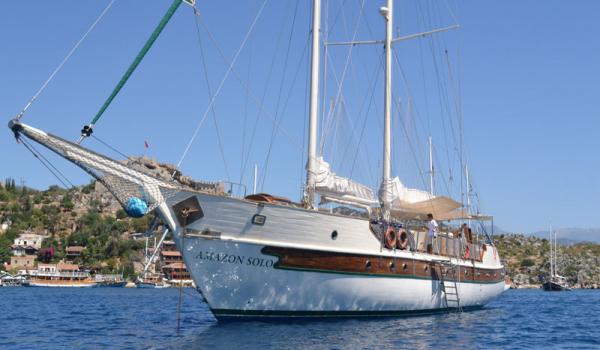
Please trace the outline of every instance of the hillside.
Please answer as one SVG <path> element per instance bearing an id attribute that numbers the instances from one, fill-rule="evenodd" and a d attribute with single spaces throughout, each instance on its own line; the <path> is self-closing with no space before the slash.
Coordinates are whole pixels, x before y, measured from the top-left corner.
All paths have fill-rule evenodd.
<path id="1" fill-rule="evenodd" d="M 10 260 L 13 241 L 19 234 L 26 232 L 40 233 L 49 237 L 43 241 L 42 248 L 52 248 L 55 252 L 48 262 L 56 262 L 64 257 L 66 246 L 86 246 L 85 252 L 74 261 L 88 268 L 107 273 L 125 269 L 125 275 L 133 274 L 133 263 L 142 259 L 143 242 L 129 239 L 129 232 L 146 232 L 151 216 L 138 219 L 127 218 L 125 214 L 107 194 L 101 185 L 93 183 L 86 186 L 75 187 L 67 190 L 52 185 L 48 190 L 39 191 L 14 185 L 14 180 L 8 179 L 4 185 L 0 185 L 0 222 L 5 224 L 0 234 L 0 264 Z"/>
<path id="2" fill-rule="evenodd" d="M 506 265 L 510 276 L 516 286 L 540 285 L 540 277 L 549 274 L 550 265 L 549 256 L 550 243 L 547 239 L 517 234 L 504 234 L 493 237 L 501 256 Z M 598 288 L 600 284 L 600 245 L 593 243 L 578 243 L 565 246 L 559 244 L 558 257 L 558 269 L 560 274 L 568 278 L 571 285 L 581 288 Z"/>
<path id="3" fill-rule="evenodd" d="M 85 268 L 104 273 L 124 271 L 127 277 L 134 273 L 134 263 L 143 261 L 144 242 L 132 239 L 131 233 L 146 232 L 154 215 L 148 215 L 138 219 L 128 217 L 115 199 L 101 183 L 94 181 L 87 185 L 64 189 L 54 185 L 43 191 L 16 186 L 14 179 L 7 179 L 3 185 L 0 181 L 0 256 L 0 264 L 9 261 L 11 257 L 11 246 L 18 235 L 27 232 L 42 234 L 49 237 L 44 239 L 41 252 L 46 248 L 52 248 L 51 258 L 38 253 L 38 258 L 50 262 L 57 262 L 65 257 L 65 248 L 69 246 L 85 246 L 83 253 L 73 261 Z M 174 180 L 184 187 L 211 193 L 224 193 L 223 184 L 196 181 L 178 171 L 174 165 L 159 163 L 147 157 L 130 157 L 122 162 L 134 169 L 168 181 Z"/>

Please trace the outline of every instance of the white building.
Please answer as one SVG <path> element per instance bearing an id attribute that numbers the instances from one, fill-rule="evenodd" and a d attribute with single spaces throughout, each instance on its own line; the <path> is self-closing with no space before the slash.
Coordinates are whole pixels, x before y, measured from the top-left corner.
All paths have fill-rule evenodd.
<path id="1" fill-rule="evenodd" d="M 14 242 L 14 246 L 28 247 L 29 246 L 31 247 L 39 250 L 41 247 L 43 239 L 47 237 L 38 234 L 30 233 L 24 233 L 20 235 L 18 236 L 20 237 L 15 238 Z"/>

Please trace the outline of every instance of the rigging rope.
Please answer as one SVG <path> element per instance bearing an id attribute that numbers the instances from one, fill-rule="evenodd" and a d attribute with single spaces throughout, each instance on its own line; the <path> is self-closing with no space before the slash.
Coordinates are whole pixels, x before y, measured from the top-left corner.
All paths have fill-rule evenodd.
<path id="1" fill-rule="evenodd" d="M 49 170 L 51 174 L 57 178 L 63 185 L 65 188 L 74 187 L 74 184 L 59 170 L 31 144 L 24 138 L 18 138 L 23 144 L 32 154 L 36 158 Z M 70 185 L 70 186 L 66 184 L 67 181 Z"/>
<path id="2" fill-rule="evenodd" d="M 212 99 L 213 96 L 208 75 L 208 69 L 206 63 L 204 51 L 200 30 L 199 24 L 197 18 L 196 18 L 199 14 L 196 8 L 194 6 L 195 25 L 198 41 L 200 48 L 201 60 L 203 68 L 205 81 L 207 87 L 207 91 L 209 99 Z M 215 128 L 220 154 L 223 162 L 226 175 L 228 181 L 231 181 L 231 179 L 224 151 L 220 132 L 216 116 L 216 113 L 213 106 L 211 106 L 212 116 L 213 121 Z"/>
<path id="3" fill-rule="evenodd" d="M 281 121 L 281 116 L 285 111 L 288 99 L 286 99 L 282 112 L 279 111 L 280 104 L 284 86 L 285 78 L 287 76 L 288 60 L 292 43 L 292 39 L 295 27 L 299 2 L 296 2 L 294 13 L 291 25 L 291 30 L 288 38 L 288 42 L 285 56 L 283 70 L 278 91 L 279 91 L 275 109 L 275 124 L 272 129 L 264 167 L 263 170 L 263 175 L 261 185 L 261 191 L 263 190 L 267 175 L 270 157 L 272 148 L 277 132 L 277 128 Z M 295 73 L 293 84 L 297 75 Z"/>
<path id="4" fill-rule="evenodd" d="M 203 123 L 211 109 L 225 82 L 232 71 L 233 67 L 252 32 L 265 7 L 268 1 L 269 0 L 264 0 L 260 8 L 242 42 L 240 46 L 233 59 L 229 65 L 227 70 L 216 91 L 209 103 L 201 119 L 195 129 L 190 140 L 187 145 L 180 159 L 177 164 L 178 169 L 187 155 Z"/>
<path id="5" fill-rule="evenodd" d="M 259 111 L 255 120 L 255 121 L 248 144 L 248 149 L 245 156 L 242 153 L 242 161 L 241 178 L 247 166 L 250 156 L 251 151 L 253 147 L 257 129 L 259 119 L 261 115 L 260 112 L 262 112 L 266 115 L 272 120 L 275 120 L 263 109 L 264 102 L 266 98 L 272 75 L 275 65 L 276 55 L 273 55 L 268 73 L 265 82 L 265 86 L 260 102 L 258 102 L 256 97 L 253 96 L 247 86 L 246 87 L 238 76 L 238 80 L 246 89 L 246 97 L 252 97 L 253 101 L 257 104 Z M 281 35 L 280 35 L 277 40 L 275 51 L 277 51 L 280 43 Z M 277 124 L 274 124 L 277 129 L 281 131 L 285 131 Z M 309 40 L 306 41 L 305 48 L 302 55 L 304 55 L 304 51 L 308 46 Z M 285 25 L 285 22 L 281 23 Z M 280 32 L 283 33 L 282 29 Z"/>
<path id="6" fill-rule="evenodd" d="M 324 143 L 327 135 L 332 125 L 335 114 L 336 107 L 339 105 L 342 91 L 348 67 L 350 63 L 354 46 L 355 45 L 350 45 L 347 56 L 345 64 L 340 81 L 338 86 L 338 90 L 336 95 L 334 108 L 330 111 L 329 116 L 330 119 L 328 127 L 325 127 L 321 136 L 321 140 L 319 149 L 319 153 L 322 155 L 323 153 Z M 354 32 L 351 40 L 355 42 L 360 22 L 364 15 L 364 8 L 365 0 L 361 1 L 361 6 L 358 18 L 355 25 Z"/>
<path id="7" fill-rule="evenodd" d="M 93 128 L 97 122 L 128 80 L 137 67 L 141 62 L 169 21 L 183 0 L 173 0 L 171 5 L 138 54 L 114 89 L 90 123 L 82 128 L 80 137 L 77 143 L 79 144 L 85 137 L 89 137 L 93 132 Z"/>
<path id="8" fill-rule="evenodd" d="M 54 77 L 62 68 L 81 44 L 96 26 L 112 6 L 115 0 L 111 0 L 106 7 L 79 40 L 71 49 L 60 63 L 51 74 L 49 77 L 42 85 L 39 89 L 29 101 L 20 113 L 16 117 L 16 121 L 20 120 L 32 104 L 45 89 L 46 87 Z"/>
<path id="9" fill-rule="evenodd" d="M 129 158 L 127 155 L 117 149 L 106 142 L 102 140 L 96 136 L 92 135 L 92 136 L 95 140 L 99 142 L 106 147 L 117 153 L 122 156 L 126 159 Z"/>

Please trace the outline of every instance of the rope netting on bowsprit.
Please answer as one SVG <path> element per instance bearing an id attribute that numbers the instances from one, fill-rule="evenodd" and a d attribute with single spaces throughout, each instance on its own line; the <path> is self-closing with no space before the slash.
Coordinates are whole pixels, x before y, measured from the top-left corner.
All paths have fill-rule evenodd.
<path id="1" fill-rule="evenodd" d="M 141 217 L 152 211 L 166 200 L 174 196 L 179 190 L 149 183 L 135 183 L 122 177 L 109 174 L 93 169 L 92 171 L 86 170 L 102 183 L 107 189 L 119 202 L 128 215 L 132 217 Z"/>
<path id="2" fill-rule="evenodd" d="M 157 178 L 141 168 L 134 168 L 89 150 L 56 136 L 51 135 L 17 122 L 12 127 L 15 133 L 22 134 L 53 151 L 62 157 L 76 164 L 104 185 L 107 189 L 117 200 L 129 216 L 140 217 L 148 213 L 184 189 L 178 184 L 162 180 Z"/>

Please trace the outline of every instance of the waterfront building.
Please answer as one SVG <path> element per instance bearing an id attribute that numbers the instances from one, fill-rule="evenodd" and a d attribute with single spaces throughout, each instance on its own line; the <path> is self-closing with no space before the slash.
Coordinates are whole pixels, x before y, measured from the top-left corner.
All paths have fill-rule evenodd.
<path id="1" fill-rule="evenodd" d="M 67 246 L 65 250 L 65 255 L 67 259 L 72 260 L 78 257 L 82 254 L 85 249 L 85 247 L 81 246 Z"/>
<path id="2" fill-rule="evenodd" d="M 26 270 L 35 268 L 36 256 L 34 255 L 18 255 L 11 257 L 10 263 L 5 263 L 3 267 L 7 270 L 20 269 L 24 269 Z"/>

